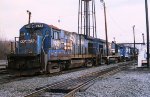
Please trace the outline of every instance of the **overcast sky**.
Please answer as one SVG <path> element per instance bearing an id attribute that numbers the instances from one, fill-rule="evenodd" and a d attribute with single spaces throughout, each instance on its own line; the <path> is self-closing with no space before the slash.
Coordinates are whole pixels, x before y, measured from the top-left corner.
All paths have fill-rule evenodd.
<path id="1" fill-rule="evenodd" d="M 30 10 L 32 13 L 31 21 L 34 22 L 40 22 L 54 25 L 66 30 L 73 32 L 77 32 L 77 23 L 78 17 L 77 19 L 78 13 L 78 0 L 0 0 L 0 30 L 0 38 L 3 39 L 9 40 L 13 40 L 14 38 L 19 36 L 19 29 L 24 25 L 28 23 L 28 15 L 26 11 L 26 10 Z M 137 42 L 142 42 L 142 33 L 144 33 L 146 38 L 145 17 L 145 12 L 144 1 L 146 0 L 105 0 L 107 13 L 108 33 L 108 41 L 112 41 L 115 36 L 115 38 L 117 42 L 133 42 L 133 37 L 132 26 L 135 25 L 136 41 Z M 97 29 L 98 38 L 105 39 L 104 20 L 103 7 L 101 2 L 100 4 L 100 0 L 95 0 L 96 4 Z M 148 2 L 148 3 L 150 7 L 150 2 Z M 57 21 L 60 20 L 60 23 Z M 149 8 L 149 12 L 150 14 L 150 10 Z"/>

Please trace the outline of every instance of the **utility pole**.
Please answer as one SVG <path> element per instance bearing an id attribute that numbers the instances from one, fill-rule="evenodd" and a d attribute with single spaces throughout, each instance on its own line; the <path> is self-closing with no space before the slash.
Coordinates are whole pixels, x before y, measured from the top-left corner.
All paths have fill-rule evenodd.
<path id="1" fill-rule="evenodd" d="M 148 7 L 147 0 L 145 0 L 145 6 L 146 20 L 146 24 L 147 38 L 147 68 L 149 68 L 149 25 L 148 12 Z"/>
<path id="2" fill-rule="evenodd" d="M 106 53 L 108 59 L 108 52 L 109 54 L 108 49 L 108 41 L 107 28 L 107 23 L 106 10 L 105 2 L 102 0 L 99 1 L 103 3 L 104 11 L 105 24 L 105 29 L 106 41 Z M 108 62 L 107 63 L 108 65 Z"/>
<path id="3" fill-rule="evenodd" d="M 134 61 L 135 59 L 135 25 L 133 25 L 133 31 L 134 43 Z"/>
<path id="4" fill-rule="evenodd" d="M 27 12 L 29 15 L 28 25 L 29 23 L 30 25 L 31 13 L 28 9 Z"/>

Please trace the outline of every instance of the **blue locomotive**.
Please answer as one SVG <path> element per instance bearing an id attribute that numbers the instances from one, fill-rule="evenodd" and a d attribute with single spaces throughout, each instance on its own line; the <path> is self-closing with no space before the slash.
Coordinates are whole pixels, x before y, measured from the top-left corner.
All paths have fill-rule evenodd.
<path id="1" fill-rule="evenodd" d="M 125 45 L 119 45 L 119 52 L 121 57 L 121 60 L 123 60 L 123 61 L 130 61 L 135 59 L 137 59 L 137 56 L 138 56 L 138 49 L 137 48 L 135 48 L 135 56 L 134 56 L 134 48 L 130 46 L 125 46 Z M 135 58 L 134 57 L 135 57 Z"/>
<path id="2" fill-rule="evenodd" d="M 96 65 L 100 64 L 104 50 L 104 47 L 105 43 L 103 40 L 95 38 L 90 37 L 82 34 L 78 34 L 74 32 L 71 32 L 60 29 L 52 25 L 48 25 L 43 23 L 32 23 L 25 25 L 20 29 L 20 36 L 15 38 L 15 51 L 7 56 L 8 62 L 8 70 L 11 71 L 19 71 L 21 72 L 26 71 L 24 72 L 31 71 L 35 71 L 35 72 L 39 71 L 51 73 L 58 72 L 62 70 L 76 67 L 85 66 L 89 66 Z"/>
<path id="3" fill-rule="evenodd" d="M 65 30 L 60 29 L 52 25 L 48 25 L 43 23 L 30 23 L 26 25 L 25 25 L 20 29 L 20 33 L 19 37 L 15 37 L 15 45 L 14 52 L 13 52 L 7 56 L 8 62 L 8 70 L 12 72 L 15 72 L 28 73 L 31 71 L 32 73 L 39 72 L 45 72 L 50 73 L 59 72 L 66 69 L 83 66 L 88 66 L 99 65 L 99 64 L 113 61 L 118 62 L 124 60 L 132 59 L 131 58 L 132 55 L 133 57 L 133 49 L 130 47 L 122 45 L 119 45 L 114 42 L 108 44 L 110 45 L 108 49 L 109 51 L 109 56 L 106 56 L 106 48 L 105 44 L 106 44 L 105 40 L 95 38 L 74 32 L 70 32 Z"/>
<path id="4" fill-rule="evenodd" d="M 110 42 L 110 45 L 109 52 L 110 50 L 109 55 L 107 58 L 110 63 L 111 61 L 115 62 L 130 61 L 136 59 L 137 59 L 138 51 L 137 47 L 136 49 L 135 47 L 135 57 L 134 54 L 134 48 L 131 46 L 129 46 L 125 44 L 118 44 L 114 41 L 113 40 L 111 44 Z"/>

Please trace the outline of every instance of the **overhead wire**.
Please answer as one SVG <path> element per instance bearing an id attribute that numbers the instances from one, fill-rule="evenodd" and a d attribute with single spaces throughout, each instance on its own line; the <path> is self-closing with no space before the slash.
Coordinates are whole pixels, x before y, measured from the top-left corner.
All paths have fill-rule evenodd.
<path id="1" fill-rule="evenodd" d="M 107 23 L 109 21 L 108 25 L 109 24 L 114 24 L 119 26 L 117 26 L 111 25 L 112 28 L 110 28 L 115 30 L 117 28 L 118 31 L 120 29 L 119 33 L 120 31 L 123 32 L 128 32 L 128 31 L 122 28 L 116 21 L 109 12 L 109 8 L 110 7 L 106 6 L 107 10 Z M 102 4 L 99 4 L 102 6 L 102 7 L 101 7 L 99 8 L 104 9 L 102 8 L 103 7 Z M 109 15 L 109 19 L 108 17 Z M 109 30 L 108 32 L 110 32 Z M 113 23 L 110 23 L 111 22 Z M 109 29 L 109 26 L 108 27 Z M 118 30 L 118 28 L 119 28 L 119 29 Z M 121 34 L 122 34 L 122 33 L 121 32 Z"/>
<path id="2" fill-rule="evenodd" d="M 107 24 L 113 24 L 115 25 L 111 25 L 111 29 L 117 30 L 121 30 L 118 32 L 122 31 L 120 32 L 128 32 L 130 31 L 126 29 L 130 27 L 128 26 L 127 28 L 127 25 L 121 26 L 121 23 L 118 23 L 118 19 L 116 20 L 109 11 L 109 6 L 105 6 L 107 7 L 107 18 L 108 18 L 107 21 L 108 22 L 109 20 L 109 23 Z M 140 30 L 138 30 L 137 26 L 136 29 L 136 33 L 142 34 L 142 31 Z M 119 37 L 121 35 L 123 35 L 123 33 L 119 33 Z M 101 5 L 102 5 L 102 4 L 101 3 Z M 102 10 L 102 7 L 101 8 Z M 109 19 L 108 17 L 109 16 Z M 110 26 L 108 26 L 108 27 L 109 27 Z M 132 29 L 132 28 L 131 27 L 131 29 Z M 109 31 L 108 30 L 108 32 L 109 32 Z"/>

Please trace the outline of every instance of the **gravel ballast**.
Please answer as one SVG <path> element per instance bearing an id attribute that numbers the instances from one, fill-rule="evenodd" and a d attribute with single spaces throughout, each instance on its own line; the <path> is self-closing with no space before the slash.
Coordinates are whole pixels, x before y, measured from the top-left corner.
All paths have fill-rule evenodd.
<path id="1" fill-rule="evenodd" d="M 69 73 L 56 76 L 50 77 L 34 77 L 29 79 L 17 81 L 12 82 L 0 85 L 0 97 L 22 97 L 34 91 L 35 91 L 36 88 L 42 87 L 52 83 L 57 82 L 70 78 L 74 78 L 79 77 L 86 74 L 93 72 L 102 70 L 106 68 L 111 68 L 109 67 L 117 66 L 117 64 L 113 65 L 115 64 L 111 65 L 107 66 L 108 65 L 97 67 L 91 68 L 84 70 L 73 72 Z"/>
<path id="2" fill-rule="evenodd" d="M 150 70 L 141 70 L 133 69 L 134 68 L 125 71 L 121 71 L 121 72 L 109 77 L 101 79 L 98 79 L 95 84 L 90 87 L 84 92 L 80 92 L 76 93 L 76 97 L 150 97 Z"/>
<path id="3" fill-rule="evenodd" d="M 120 72 L 114 75 L 98 79 L 93 85 L 86 90 L 81 92 L 76 93 L 76 97 L 150 97 L 150 70 L 136 69 L 133 66 L 132 68 Z M 16 81 L 0 85 L 0 97 L 22 97 L 34 91 L 35 91 L 35 89 L 43 86 L 64 80 L 70 78 L 74 78 L 79 77 L 86 74 L 97 71 L 103 70 L 103 69 L 115 66 L 117 66 L 117 64 L 115 65 L 107 65 L 98 67 L 90 68 L 89 68 L 85 70 L 78 71 L 65 74 L 50 77 L 44 76 L 39 76 L 31 78 L 18 81 Z M 54 96 L 57 97 L 57 96 L 61 97 L 63 95 L 59 94 L 58 94 Z"/>

